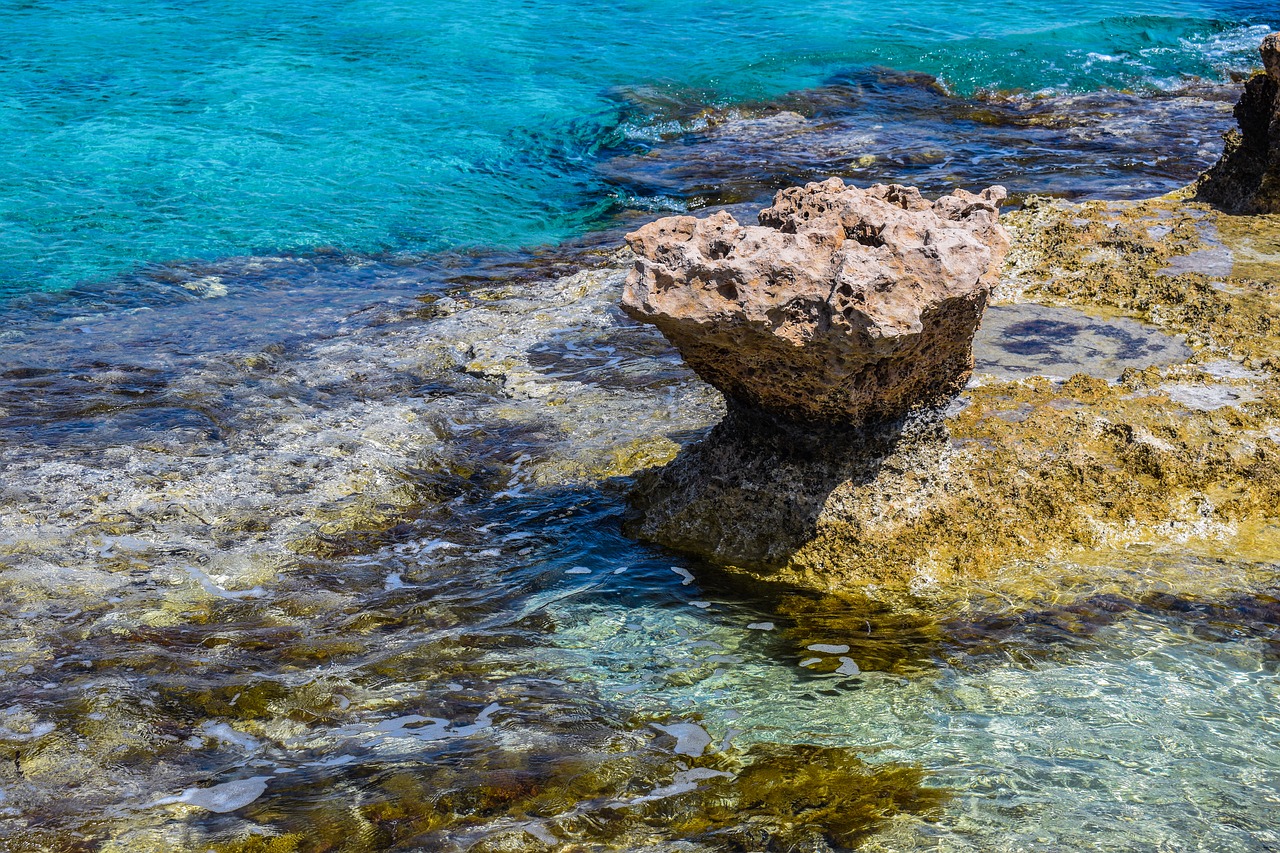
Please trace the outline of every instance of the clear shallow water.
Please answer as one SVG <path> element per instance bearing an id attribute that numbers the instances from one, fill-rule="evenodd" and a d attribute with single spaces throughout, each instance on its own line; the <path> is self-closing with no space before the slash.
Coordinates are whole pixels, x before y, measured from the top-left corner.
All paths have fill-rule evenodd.
<path id="1" fill-rule="evenodd" d="M 1280 787 L 1276 566 L 1186 561 L 1230 590 L 1210 597 L 1159 589 L 1151 559 L 1135 553 L 1111 568 L 1138 591 L 1079 588 L 1018 605 L 986 600 L 904 610 L 755 591 L 618 534 L 625 482 L 608 479 L 700 434 L 720 406 L 651 332 L 626 324 L 614 308 L 618 278 L 604 271 L 552 285 L 550 279 L 600 262 L 616 230 L 536 253 L 467 251 L 458 247 L 547 241 L 666 210 L 743 201 L 828 168 L 858 180 L 906 179 L 933 189 L 1007 179 L 1017 191 L 1120 197 L 1178 187 L 1212 158 L 1233 94 L 1179 76 L 1215 79 L 1252 61 L 1260 6 L 1181 4 L 1146 17 L 1103 5 L 845 8 L 841 3 L 769 11 L 770 28 L 741 4 L 553 8 L 527 4 L 446 10 L 366 4 L 268 14 L 231 4 L 171 7 L 46 4 L 13 8 L 2 25 L 22 34 L 2 47 L 13 192 L 2 202 L 9 302 L 0 341 L 0 755 L 0 840 L 2 851 L 330 850 L 827 849 L 805 830 L 808 790 L 747 807 L 733 784 L 760 769 L 795 779 L 828 747 L 845 774 L 809 780 L 843 796 L 866 789 L 876 812 L 831 842 L 887 850 L 1275 850 L 1275 793 Z M 951 91 L 865 65 L 939 73 Z M 1052 89 L 1051 95 L 969 96 L 982 88 Z"/>
<path id="2" fill-rule="evenodd" d="M 1215 81 L 1255 63 L 1256 27 L 1275 23 L 1277 9 L 1235 0 L 1186 0 L 1135 7 L 1132 3 L 811 3 L 783 10 L 774 4 L 717 2 L 413 4 L 374 0 L 266 9 L 255 3 L 79 2 L 6 3 L 0 21 L 0 159 L 6 166 L 6 191 L 0 203 L 0 293 L 61 289 L 129 271 L 143 263 L 326 247 L 361 253 L 556 242 L 647 200 L 644 190 L 596 169 L 597 160 L 633 150 L 664 127 L 636 101 L 667 93 L 712 107 L 816 86 L 840 71 L 874 65 L 936 74 L 953 90 L 1093 91 L 1105 87 L 1146 90 L 1175 87 L 1189 76 Z M 890 103 L 878 119 L 896 121 Z"/>
<path id="3" fill-rule="evenodd" d="M 1231 591 L 1207 597 L 1161 589 L 1159 558 L 1133 553 L 1112 569 L 1133 592 L 1077 586 L 1019 604 L 981 599 L 895 608 L 753 589 L 619 534 L 623 482 L 606 475 L 655 437 L 687 440 L 717 417 L 718 406 L 649 330 L 623 323 L 614 306 L 621 277 L 604 270 L 548 284 L 487 263 L 440 268 L 262 258 L 193 270 L 189 283 L 217 274 L 226 293 L 201 291 L 164 308 L 43 319 L 5 341 L 15 367 L 6 378 L 3 489 L 0 493 L 0 668 L 0 843 L 1 850 L 138 851 L 402 851 L 735 849 L 1006 850 L 1265 850 L 1274 845 L 1274 798 L 1280 778 L 1276 567 L 1205 559 L 1176 575 L 1214 578 Z M 819 763 L 821 748 L 856 770 L 715 818 L 726 787 L 754 772 L 799 779 Z M 848 835 L 825 840 L 803 829 L 811 806 L 865 787 L 877 810 Z M 321 285 L 347 275 L 377 284 L 368 308 Z M 286 283 L 334 297 L 333 312 L 297 312 Z M 247 322 L 272 307 L 290 330 Z M 65 334 L 80 343 L 71 358 L 55 343 Z"/>

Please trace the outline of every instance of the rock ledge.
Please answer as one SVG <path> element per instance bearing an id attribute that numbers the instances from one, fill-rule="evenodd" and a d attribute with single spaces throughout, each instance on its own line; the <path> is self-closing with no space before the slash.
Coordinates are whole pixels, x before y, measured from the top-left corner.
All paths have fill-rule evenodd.
<path id="1" fill-rule="evenodd" d="M 1226 133 L 1223 156 L 1200 180 L 1197 186 L 1197 198 L 1210 203 L 1230 213 L 1245 214 L 1261 214 L 1280 213 L 1280 32 L 1265 37 L 1259 48 L 1265 70 L 1248 80 L 1234 111 L 1239 128 Z"/>

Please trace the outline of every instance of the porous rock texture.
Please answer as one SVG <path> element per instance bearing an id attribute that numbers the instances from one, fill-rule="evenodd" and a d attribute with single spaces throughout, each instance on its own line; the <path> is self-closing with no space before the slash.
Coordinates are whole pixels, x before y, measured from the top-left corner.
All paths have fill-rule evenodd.
<path id="1" fill-rule="evenodd" d="M 846 595 L 988 590 L 1008 601 L 1174 588 L 1207 598 L 1253 585 L 1273 590 L 1280 530 L 1280 216 L 1230 216 L 1177 198 L 1135 202 L 1066 202 L 1035 198 L 1005 218 L 1014 241 L 994 301 L 1070 306 L 1102 316 L 1126 316 L 1183 339 L 1192 352 L 1187 363 L 1129 367 L 1118 380 L 1078 374 L 1064 381 L 1041 376 L 1004 380 L 987 373 L 943 412 L 919 412 L 898 422 L 839 428 L 788 423 L 739 407 L 669 464 L 637 477 L 627 529 L 632 535 L 700 556 L 748 584 L 767 581 Z M 1217 259 L 1219 250 L 1236 259 L 1225 271 Z"/>
<path id="2" fill-rule="evenodd" d="M 996 186 L 975 194 L 960 190 L 930 203 L 914 188 L 882 184 L 861 190 L 836 179 L 781 190 L 755 226 L 741 224 L 725 211 L 700 220 L 687 215 L 653 221 L 626 237 L 638 260 L 627 281 L 622 304 L 630 316 L 657 326 L 697 374 L 724 394 L 730 406 L 800 423 L 848 426 L 900 418 L 911 410 L 944 403 L 963 387 L 972 370 L 972 340 L 1010 241 L 997 220 L 1004 189 Z"/>
<path id="3" fill-rule="evenodd" d="M 1217 163 L 1201 178 L 1197 188 L 1197 198 L 1215 205 L 1227 212 L 1241 214 L 1280 213 L 1280 33 L 1274 33 L 1263 39 L 1260 48 L 1265 70 L 1249 79 L 1234 111 L 1239 128 L 1225 135 L 1224 153 Z"/>

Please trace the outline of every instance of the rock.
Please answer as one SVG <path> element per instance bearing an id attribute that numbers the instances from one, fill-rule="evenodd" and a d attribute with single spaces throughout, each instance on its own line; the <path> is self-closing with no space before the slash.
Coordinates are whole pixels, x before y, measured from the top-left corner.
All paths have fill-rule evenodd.
<path id="1" fill-rule="evenodd" d="M 1280 310 L 1274 291 L 1280 268 L 1280 248 L 1280 217 L 1237 217 L 1169 198 L 1144 202 L 1079 204 L 1034 198 L 1007 219 L 1015 238 L 997 295 L 1004 300 L 1041 303 L 1010 342 L 1011 349 L 1034 353 L 1058 339 L 1067 307 L 1150 326 L 1118 337 L 1134 357 L 1119 373 L 1066 359 L 1051 372 L 1071 378 L 985 376 L 942 412 L 924 409 L 900 420 L 853 427 L 785 420 L 741 404 L 668 465 L 639 475 L 630 497 L 627 533 L 702 558 L 701 571 L 728 573 L 720 582 L 817 589 L 842 595 L 960 594 L 986 588 L 1019 601 L 1074 589 L 1140 589 L 1155 583 L 1210 596 L 1213 589 L 1235 589 L 1259 567 L 1271 572 L 1280 549 L 1280 407 Z M 1169 274 L 1171 262 L 1221 244 L 1239 258 L 1251 250 L 1257 260 L 1235 262 L 1231 279 L 1195 268 Z M 1138 345 L 1153 328 L 1189 349 L 1186 361 Z M 1212 577 L 1204 567 L 1221 558 L 1225 568 Z M 825 633 L 806 642 L 837 639 Z"/>
<path id="2" fill-rule="evenodd" d="M 782 579 L 820 588 L 838 588 L 850 577 L 845 565 L 828 565 L 823 576 L 810 576 L 804 555 L 832 528 L 832 496 L 872 491 L 889 499 L 926 500 L 930 475 L 946 468 L 950 453 L 949 437 L 941 418 L 931 410 L 901 421 L 878 422 L 856 429 L 781 420 L 741 406 L 731 406 L 727 415 L 699 442 L 689 445 L 669 465 L 642 473 L 630 495 L 630 506 L 624 529 L 629 534 L 764 579 Z M 898 567 L 886 571 L 867 565 L 853 544 L 860 538 L 861 516 L 884 511 L 877 501 L 843 500 L 850 511 L 836 519 L 838 550 L 859 563 L 859 582 L 891 580 Z"/>
<path id="3" fill-rule="evenodd" d="M 638 258 L 625 287 L 622 306 L 632 317 L 655 325 L 677 347 L 687 364 L 737 407 L 800 423 L 848 426 L 899 418 L 914 408 L 941 405 L 961 389 L 972 371 L 971 343 L 1010 241 L 997 220 L 1004 189 L 994 186 L 977 195 L 961 190 L 930 203 L 916 189 L 895 185 L 855 188 L 835 179 L 779 191 L 772 206 L 759 214 L 759 226 L 742 225 L 725 211 L 706 218 L 669 217 L 644 226 L 626 238 Z"/>
<path id="4" fill-rule="evenodd" d="M 1239 128 L 1224 135 L 1224 152 L 1220 159 L 1197 183 L 1197 197 L 1231 213 L 1253 214 L 1264 213 L 1280 213 L 1280 33 L 1274 33 L 1263 39 L 1260 50 L 1265 70 L 1249 79 L 1234 112 Z"/>

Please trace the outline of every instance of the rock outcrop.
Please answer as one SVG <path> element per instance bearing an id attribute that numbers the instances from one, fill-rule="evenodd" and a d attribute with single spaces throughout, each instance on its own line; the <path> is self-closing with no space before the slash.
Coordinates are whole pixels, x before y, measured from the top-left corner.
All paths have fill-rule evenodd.
<path id="1" fill-rule="evenodd" d="M 978 194 L 960 191 L 931 202 L 911 187 L 877 185 L 864 190 L 833 180 L 780 191 L 754 227 L 741 225 L 725 212 L 703 219 L 671 217 L 647 225 L 627 237 L 638 258 L 624 289 L 623 306 L 630 315 L 658 326 L 695 372 L 725 395 L 729 414 L 702 441 L 685 449 L 673 462 L 640 478 L 631 497 L 630 533 L 766 576 L 792 561 L 818 534 L 833 493 L 858 487 L 887 494 L 912 494 L 921 484 L 903 471 L 937 470 L 949 444 L 939 409 L 963 388 L 973 369 L 972 341 L 1010 242 L 997 217 L 1004 190 L 996 186 Z"/>
<path id="2" fill-rule="evenodd" d="M 1234 111 L 1239 128 L 1226 134 L 1224 152 L 1219 161 L 1199 180 L 1196 197 L 1228 212 L 1241 214 L 1280 213 L 1280 32 L 1266 36 L 1259 49 L 1266 69 L 1246 82 L 1244 91 Z"/>
<path id="3" fill-rule="evenodd" d="M 704 219 L 674 216 L 648 224 L 626 238 L 638 259 L 625 288 L 622 307 L 634 318 L 657 325 L 696 373 L 724 394 L 731 408 L 763 413 L 785 421 L 835 427 L 898 419 L 914 408 L 940 405 L 961 389 L 972 371 L 971 342 L 1008 247 L 1008 237 L 996 219 L 1005 190 L 996 186 L 976 195 L 961 190 L 930 203 L 914 188 L 878 185 L 863 190 L 832 179 L 778 192 L 773 205 L 759 213 L 759 226 L 742 225 L 724 211 Z"/>
<path id="4" fill-rule="evenodd" d="M 699 442 L 689 443 L 671 464 L 638 474 L 626 529 L 631 535 L 703 557 L 749 584 L 764 580 L 846 594 L 892 595 L 894 590 L 995 590 L 1012 600 L 1061 595 L 1067 589 L 1114 592 L 1173 587 L 1203 596 L 1253 583 L 1274 587 L 1276 553 L 1280 555 L 1280 307 L 1275 298 L 1280 252 L 1257 252 L 1259 246 L 1280 246 L 1280 217 L 1239 217 L 1169 199 L 1122 203 L 1033 200 L 1007 218 L 1014 240 L 996 297 L 1134 319 L 1183 341 L 1188 360 L 1159 358 L 1126 367 L 1121 375 L 1006 379 L 987 373 L 942 414 L 921 412 L 900 422 L 838 427 L 790 422 L 738 405 Z M 1041 320 L 1009 342 L 1016 348 L 1057 333 Z M 1213 251 L 1221 249 L 1238 258 L 1224 270 Z"/>

